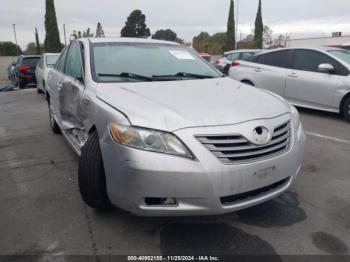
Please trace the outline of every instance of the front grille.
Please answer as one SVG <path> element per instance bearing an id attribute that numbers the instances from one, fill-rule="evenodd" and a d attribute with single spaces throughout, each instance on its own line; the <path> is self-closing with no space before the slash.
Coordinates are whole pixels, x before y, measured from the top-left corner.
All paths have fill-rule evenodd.
<path id="1" fill-rule="evenodd" d="M 254 144 L 240 134 L 207 135 L 199 135 L 195 137 L 219 159 L 226 164 L 231 164 L 252 162 L 267 158 L 273 157 L 279 155 L 288 150 L 291 140 L 291 134 L 290 121 L 276 127 L 273 132 L 271 141 L 268 144 L 260 146 Z"/>
<path id="2" fill-rule="evenodd" d="M 223 206 L 224 205 L 230 205 L 244 201 L 249 201 L 247 200 L 253 199 L 277 190 L 281 188 L 286 185 L 289 181 L 290 177 L 289 178 L 282 180 L 278 182 L 265 187 L 244 193 L 219 198 Z"/>

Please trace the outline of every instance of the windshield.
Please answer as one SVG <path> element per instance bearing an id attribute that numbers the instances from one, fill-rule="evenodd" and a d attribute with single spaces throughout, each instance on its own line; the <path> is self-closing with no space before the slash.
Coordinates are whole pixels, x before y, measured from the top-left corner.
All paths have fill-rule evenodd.
<path id="1" fill-rule="evenodd" d="M 344 50 L 328 50 L 328 52 L 340 59 L 344 61 L 349 64 L 350 64 L 350 51 Z"/>
<path id="2" fill-rule="evenodd" d="M 40 57 L 29 57 L 27 58 L 23 58 L 23 62 L 22 64 L 33 67 L 35 67 L 38 63 L 40 59 Z"/>
<path id="3" fill-rule="evenodd" d="M 51 66 L 55 65 L 59 57 L 59 54 L 55 55 L 47 55 L 46 60 L 46 65 Z"/>
<path id="4" fill-rule="evenodd" d="M 207 78 L 220 77 L 221 74 L 195 54 L 184 47 L 176 45 L 159 44 L 149 43 L 97 43 L 93 45 L 92 58 L 92 69 L 95 81 L 100 82 L 115 82 L 138 81 L 158 81 L 181 80 L 197 78 Z"/>

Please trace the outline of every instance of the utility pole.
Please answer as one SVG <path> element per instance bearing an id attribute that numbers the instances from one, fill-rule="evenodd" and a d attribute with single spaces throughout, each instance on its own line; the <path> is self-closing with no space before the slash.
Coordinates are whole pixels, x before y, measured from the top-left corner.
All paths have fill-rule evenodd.
<path id="1" fill-rule="evenodd" d="M 16 24 L 13 24 L 14 33 L 16 46 L 16 52 L 18 57 L 19 55 L 19 50 L 17 40 L 16 31 L 16 27 L 15 29 Z"/>
<path id="2" fill-rule="evenodd" d="M 67 43 L 66 36 L 66 31 L 65 24 L 63 24 L 64 35 L 65 45 L 66 47 Z"/>
<path id="3" fill-rule="evenodd" d="M 235 45 L 235 49 L 237 49 L 238 45 L 238 30 L 239 14 L 239 0 L 236 0 L 237 2 L 236 18 L 236 22 L 235 37 L 236 42 Z"/>

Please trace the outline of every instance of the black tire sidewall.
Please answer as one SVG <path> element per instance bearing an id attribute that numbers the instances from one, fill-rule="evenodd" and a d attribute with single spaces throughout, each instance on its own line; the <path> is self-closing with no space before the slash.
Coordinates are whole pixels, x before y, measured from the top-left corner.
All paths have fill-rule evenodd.
<path id="1" fill-rule="evenodd" d="M 101 150 L 100 151 L 99 138 L 97 133 L 95 130 L 89 137 L 82 149 L 82 150 L 79 162 L 78 175 L 78 180 L 79 188 L 81 195 L 83 199 L 90 207 L 103 211 L 110 211 L 113 207 L 109 199 L 107 192 L 106 180 Z"/>
<path id="2" fill-rule="evenodd" d="M 349 105 L 350 107 L 350 97 L 348 97 L 345 101 L 343 105 L 342 111 L 344 119 L 349 122 L 350 122 Z"/>

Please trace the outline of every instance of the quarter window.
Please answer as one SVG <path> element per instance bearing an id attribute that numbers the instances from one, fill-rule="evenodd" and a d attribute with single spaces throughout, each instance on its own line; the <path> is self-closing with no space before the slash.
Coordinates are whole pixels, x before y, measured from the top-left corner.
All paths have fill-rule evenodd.
<path id="1" fill-rule="evenodd" d="M 65 74 L 66 74 L 74 78 L 81 78 L 82 74 L 82 68 L 81 55 L 79 45 L 75 42 L 72 43 L 67 56 L 67 61 L 65 70 Z"/>

